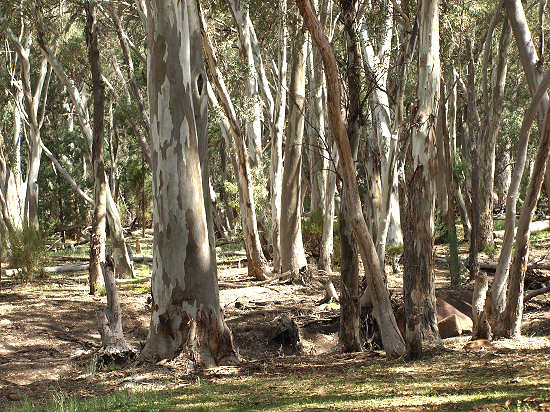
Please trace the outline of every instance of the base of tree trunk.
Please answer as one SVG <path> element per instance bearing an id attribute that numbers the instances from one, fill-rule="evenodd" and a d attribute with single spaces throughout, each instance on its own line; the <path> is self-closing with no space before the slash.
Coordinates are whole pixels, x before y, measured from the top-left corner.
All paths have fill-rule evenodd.
<path id="1" fill-rule="evenodd" d="M 174 319 L 161 319 L 155 330 L 151 329 L 145 346 L 138 357 L 138 362 L 157 362 L 165 359 L 172 360 L 176 358 L 187 361 L 189 370 L 201 368 L 208 368 L 223 365 L 237 365 L 241 360 L 238 350 L 234 347 L 232 333 L 223 320 L 212 309 L 202 308 L 197 311 L 196 316 L 192 317 L 185 311 L 174 314 Z M 172 330 L 172 325 L 179 324 L 178 330 Z M 177 317 L 181 318 L 176 322 Z"/>

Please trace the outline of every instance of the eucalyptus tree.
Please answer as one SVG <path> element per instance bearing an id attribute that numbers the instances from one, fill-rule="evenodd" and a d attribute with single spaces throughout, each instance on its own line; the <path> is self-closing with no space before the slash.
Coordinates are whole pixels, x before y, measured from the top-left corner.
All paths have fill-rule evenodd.
<path id="1" fill-rule="evenodd" d="M 333 50 L 313 10 L 309 0 L 296 0 L 305 24 L 320 51 L 324 65 L 327 85 L 327 102 L 329 123 L 339 154 L 344 185 L 348 195 L 346 199 L 348 217 L 362 258 L 364 267 L 369 269 L 367 273 L 367 282 L 374 315 L 379 326 L 386 355 L 390 358 L 401 356 L 405 353 L 405 345 L 397 326 L 391 305 L 388 292 L 385 286 L 383 276 L 376 250 L 362 211 L 358 188 L 355 168 L 346 125 L 342 117 L 341 108 L 340 77 L 337 61 Z"/>
<path id="2" fill-rule="evenodd" d="M 289 271 L 297 272 L 308 264 L 306 258 L 302 239 L 301 218 L 302 164 L 305 116 L 306 57 L 307 47 L 306 38 L 300 18 L 295 21 L 290 88 L 289 93 L 289 106 L 288 133 L 285 146 L 284 166 L 282 180 L 281 219 L 281 237 L 280 241 L 281 267 L 283 272 Z"/>
<path id="3" fill-rule="evenodd" d="M 205 19 L 200 11 L 200 28 L 208 71 L 224 112 L 232 139 L 233 147 L 237 155 L 237 168 L 236 172 L 243 231 L 243 239 L 247 255 L 249 274 L 260 280 L 267 280 L 267 262 L 263 253 L 260 242 L 256 215 L 255 204 L 252 192 L 251 170 L 248 150 L 245 146 L 240 124 L 236 114 L 234 106 L 218 66 L 214 48 L 209 38 Z"/>
<path id="4" fill-rule="evenodd" d="M 407 198 L 401 201 L 406 202 L 407 218 L 404 224 L 405 259 L 404 278 L 404 298 L 406 318 L 406 336 L 408 356 L 414 358 L 420 356 L 424 342 L 437 341 L 439 337 L 436 318 L 435 279 L 433 260 L 435 184 L 435 123 L 437 116 L 440 92 L 439 23 L 439 0 L 420 0 L 418 7 L 418 72 L 417 95 L 418 102 L 411 139 L 411 162 L 408 181 Z"/>
<path id="5" fill-rule="evenodd" d="M 41 26 L 40 46 L 43 54 L 50 64 L 58 79 L 65 88 L 73 105 L 76 116 L 84 138 L 84 144 L 85 152 L 90 156 L 92 152 L 93 133 L 91 125 L 86 95 L 77 88 L 74 81 L 69 77 L 63 64 L 58 58 L 54 50 L 44 42 L 45 30 L 44 22 L 38 22 Z M 107 196 L 107 217 L 109 225 L 116 271 L 119 276 L 134 276 L 134 271 L 133 264 L 129 256 L 125 240 L 120 214 L 111 191 L 108 180 L 106 192 Z M 89 159 L 85 159 L 85 163 Z"/>
<path id="6" fill-rule="evenodd" d="M 548 118 L 549 97 L 546 91 L 550 83 L 550 75 L 542 76 L 538 57 L 532 38 L 523 7 L 520 1 L 504 0 L 504 5 L 519 52 L 520 60 L 530 90 L 533 95 L 533 99 L 529 108 L 525 114 L 520 133 L 517 153 L 506 203 L 505 234 L 494 280 L 488 293 L 485 305 L 484 314 L 491 328 L 490 332 L 495 336 L 519 337 L 523 308 L 523 283 L 529 250 L 529 224 L 538 200 L 542 183 L 540 175 L 545 171 L 548 158 L 548 126 L 544 120 Z M 515 233 L 515 216 L 520 184 L 526 162 L 530 128 L 537 113 L 538 115 L 539 129 L 543 134 L 539 142 L 539 147 L 526 198 L 521 213 L 517 233 Z M 511 270 L 510 264 L 514 242 L 516 238 L 515 254 Z"/>
<path id="7" fill-rule="evenodd" d="M 172 358 L 183 352 L 191 361 L 208 367 L 238 360 L 230 330 L 225 324 L 219 302 L 215 254 L 209 243 L 207 212 L 204 202 L 196 118 L 199 113 L 193 103 L 193 89 L 206 92 L 206 83 L 196 84 L 197 78 L 192 76 L 194 67 L 203 63 L 192 59 L 192 48 L 200 48 L 198 3 L 192 5 L 185 2 L 168 2 L 161 0 L 147 1 L 148 62 L 148 91 L 151 123 L 153 171 L 154 237 L 152 286 L 153 306 L 149 336 L 141 355 L 142 359 L 157 359 Z"/>
<path id="8" fill-rule="evenodd" d="M 13 180 L 17 192 L 21 192 L 20 186 L 25 188 L 23 215 L 18 220 L 27 222 L 37 230 L 39 225 L 38 216 L 38 179 L 42 150 L 40 133 L 43 125 L 47 99 L 47 91 L 49 84 L 51 69 L 48 69 L 48 63 L 45 57 L 40 57 L 39 71 L 36 82 L 33 87 L 32 82 L 31 52 L 37 52 L 33 44 L 33 36 L 35 35 L 29 27 L 22 24 L 20 36 L 15 36 L 10 27 L 5 28 L 7 37 L 15 49 L 20 60 L 21 81 L 17 81 L 13 78 L 12 83 L 18 90 L 16 94 L 17 106 L 15 110 L 18 117 L 28 119 L 29 139 L 28 137 L 29 151 L 26 178 L 23 182 L 18 174 L 20 170 L 20 161 L 16 161 L 16 172 Z M 19 134 L 21 130 L 21 119 L 16 119 L 15 133 Z M 18 140 L 17 146 L 19 153 L 21 137 L 14 134 L 14 139 Z M 22 101 L 19 96 L 24 97 L 25 106 L 21 105 Z M 0 18 L 5 19 L 1 14 Z M 23 10 L 19 10 L 22 15 Z M 7 203 L 12 205 L 11 201 Z M 40 107 L 42 102 L 42 109 Z"/>

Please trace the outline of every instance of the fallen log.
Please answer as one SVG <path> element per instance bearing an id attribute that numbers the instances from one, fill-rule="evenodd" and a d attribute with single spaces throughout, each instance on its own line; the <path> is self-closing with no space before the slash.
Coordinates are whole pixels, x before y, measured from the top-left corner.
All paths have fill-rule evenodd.
<path id="1" fill-rule="evenodd" d="M 550 286 L 549 286 L 535 290 L 530 291 L 526 293 L 524 300 L 524 303 L 536 297 L 537 296 L 550 292 Z"/>
<path id="2" fill-rule="evenodd" d="M 530 263 L 526 266 L 528 270 L 536 269 L 541 270 L 550 270 L 550 262 L 538 262 L 534 263 Z M 480 269 L 485 270 L 492 271 L 496 271 L 496 269 L 498 262 L 486 261 L 479 261 Z M 435 256 L 434 260 L 436 264 L 448 264 L 447 259 L 445 258 Z M 463 265 L 467 265 L 467 260 L 462 260 Z"/>
<path id="3" fill-rule="evenodd" d="M 57 274 L 62 273 L 72 273 L 84 271 L 88 271 L 89 265 L 87 264 L 83 264 L 81 265 L 76 264 L 72 265 L 52 266 L 42 268 L 43 273 L 53 273 Z M 18 274 L 23 273 L 23 268 L 14 268 L 12 269 L 2 269 L 1 276 L 14 276 Z"/>
<path id="4" fill-rule="evenodd" d="M 153 262 L 153 258 L 152 257 L 144 256 L 133 256 L 133 262 L 138 263 L 151 263 Z"/>
<path id="5" fill-rule="evenodd" d="M 542 221 L 538 221 L 532 222 L 530 223 L 529 228 L 530 233 L 536 233 L 550 230 L 550 220 L 540 220 Z M 493 233 L 495 238 L 500 238 L 500 239 L 504 238 L 505 231 L 504 230 L 500 230 L 498 231 L 494 231 Z M 514 230 L 514 236 L 515 236 L 517 229 L 516 227 Z"/>

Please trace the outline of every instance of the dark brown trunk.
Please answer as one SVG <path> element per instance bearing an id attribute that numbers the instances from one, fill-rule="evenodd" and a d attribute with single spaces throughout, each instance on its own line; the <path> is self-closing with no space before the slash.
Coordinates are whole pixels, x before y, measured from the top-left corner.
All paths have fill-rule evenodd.
<path id="1" fill-rule="evenodd" d="M 92 89 L 94 114 L 93 125 L 92 162 L 94 169 L 94 197 L 95 205 L 93 217 L 91 238 L 89 278 L 90 294 L 95 294 L 97 281 L 103 276 L 102 266 L 105 262 L 106 192 L 106 180 L 103 151 L 104 145 L 104 85 L 101 75 L 99 59 L 98 36 L 94 6 L 88 3 L 87 10 L 86 38 L 88 49 L 88 56 L 92 77 Z"/>

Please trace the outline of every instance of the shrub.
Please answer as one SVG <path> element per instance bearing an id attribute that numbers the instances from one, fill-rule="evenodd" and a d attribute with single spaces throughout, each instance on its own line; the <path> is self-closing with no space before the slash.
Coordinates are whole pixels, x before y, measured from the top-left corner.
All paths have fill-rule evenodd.
<path id="1" fill-rule="evenodd" d="M 9 244 L 8 259 L 9 264 L 13 267 L 22 269 L 22 276 L 27 279 L 31 279 L 36 276 L 42 274 L 43 261 L 46 253 L 45 235 L 41 232 L 36 230 L 25 221 L 22 228 L 16 228 L 7 232 L 7 240 Z"/>

